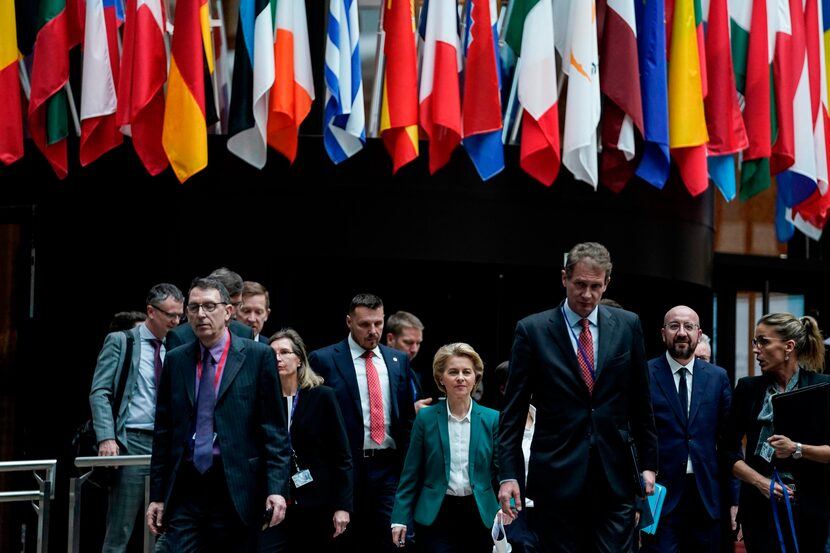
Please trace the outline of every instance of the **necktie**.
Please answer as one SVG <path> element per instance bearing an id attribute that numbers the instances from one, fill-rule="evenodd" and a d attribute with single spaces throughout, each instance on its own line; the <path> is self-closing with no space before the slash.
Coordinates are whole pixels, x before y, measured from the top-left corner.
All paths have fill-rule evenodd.
<path id="1" fill-rule="evenodd" d="M 688 412 L 688 388 L 686 375 L 687 371 L 686 367 L 681 367 L 679 370 L 680 377 L 678 389 L 678 394 L 681 407 L 681 410 L 684 422 L 687 420 Z"/>
<path id="2" fill-rule="evenodd" d="M 583 378 L 590 394 L 593 390 L 594 378 L 592 371 L 594 368 L 594 360 L 593 339 L 589 327 L 590 323 L 588 319 L 581 319 L 580 322 L 582 329 L 579 335 L 578 340 L 580 346 L 577 356 Z"/>
<path id="3" fill-rule="evenodd" d="M 370 438 L 377 444 L 381 444 L 385 435 L 384 425 L 385 427 L 382 393 L 378 373 L 373 362 L 372 352 L 368 350 L 361 355 L 365 360 L 366 371 L 370 409 Z"/>
<path id="4" fill-rule="evenodd" d="M 199 381 L 199 389 L 196 410 L 195 441 L 193 459 L 194 466 L 200 473 L 204 473 L 211 467 L 213 460 L 214 414 L 215 400 L 214 382 L 215 376 L 215 363 L 208 350 L 204 348 L 202 356 L 203 364 L 201 377 Z"/>
<path id="5" fill-rule="evenodd" d="M 158 388 L 160 378 L 162 369 L 162 362 L 160 354 L 161 349 L 162 341 L 154 337 L 151 341 L 153 345 L 154 349 L 154 380 L 156 388 Z"/>

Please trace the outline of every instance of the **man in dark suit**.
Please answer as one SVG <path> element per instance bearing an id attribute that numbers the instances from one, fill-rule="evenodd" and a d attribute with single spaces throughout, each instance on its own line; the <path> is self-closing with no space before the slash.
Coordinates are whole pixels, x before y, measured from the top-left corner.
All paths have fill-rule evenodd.
<path id="1" fill-rule="evenodd" d="M 536 504 L 528 513 L 528 527 L 537 535 L 540 551 L 621 553 L 632 549 L 634 530 L 634 503 L 641 475 L 646 493 L 653 493 L 657 460 L 657 442 L 649 390 L 648 374 L 640 320 L 634 313 L 598 304 L 610 280 L 612 265 L 608 251 L 599 243 L 576 244 L 568 254 L 561 278 L 568 298 L 556 308 L 529 316 L 517 324 L 512 351 L 499 434 L 500 486 L 499 501 L 508 519 L 522 506 L 519 483 L 525 472 L 521 445 L 531 396 L 536 407 L 536 422 L 527 475 L 527 494 Z M 636 473 L 630 445 L 636 445 L 642 475 Z"/>
<path id="2" fill-rule="evenodd" d="M 699 553 L 717 553 L 720 549 L 720 531 L 721 499 L 724 489 L 729 489 L 727 472 L 719 469 L 717 444 L 725 429 L 732 398 L 730 383 L 725 369 L 695 358 L 695 352 L 702 334 L 697 313 L 687 306 L 676 306 L 666 313 L 661 333 L 667 349 L 666 354 L 649 361 L 651 395 L 658 435 L 660 467 L 657 481 L 666 486 L 667 491 L 656 535 L 643 534 L 643 550 L 656 553 L 685 551 Z M 733 498 L 733 505 L 737 505 L 737 498 Z"/>
<path id="3" fill-rule="evenodd" d="M 391 516 L 396 490 L 409 441 L 414 415 L 409 376 L 409 361 L 406 354 L 379 344 L 383 332 L 384 320 L 383 302 L 373 294 L 359 294 L 352 299 L 346 321 L 350 334 L 342 342 L 311 352 L 310 365 L 336 393 L 345 423 L 355 468 L 354 511 L 349 528 L 343 537 L 348 549 L 355 551 L 384 551 L 393 549 L 390 539 Z"/>
<path id="4" fill-rule="evenodd" d="M 268 291 L 262 284 L 252 281 L 244 281 L 241 293 L 241 302 L 240 306 L 237 310 L 237 317 L 239 321 L 252 328 L 254 334 L 253 340 L 268 344 L 268 337 L 262 334 L 265 322 L 267 322 L 270 312 L 270 299 Z"/>
<path id="5" fill-rule="evenodd" d="M 170 352 L 166 357 L 158 394 L 151 467 L 150 505 L 147 514 L 147 523 L 153 533 L 165 531 L 168 550 L 178 552 L 246 552 L 256 550 L 263 513 L 272 508 L 268 525 L 280 523 L 285 514 L 290 454 L 284 417 L 281 406 L 275 359 L 271 349 L 257 342 L 232 336 L 226 327 L 230 317 L 230 296 L 220 281 L 209 277 L 194 280 L 189 291 L 187 309 L 197 340 Z"/>

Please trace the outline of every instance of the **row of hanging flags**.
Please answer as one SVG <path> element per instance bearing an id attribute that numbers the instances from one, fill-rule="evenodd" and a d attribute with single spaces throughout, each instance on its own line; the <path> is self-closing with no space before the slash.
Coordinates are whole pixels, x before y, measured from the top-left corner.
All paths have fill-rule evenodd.
<path id="1" fill-rule="evenodd" d="M 501 15 L 495 0 L 423 0 L 417 24 L 412 0 L 382 0 L 377 76 L 367 128 L 381 138 L 392 159 L 394 172 L 419 157 L 419 137 L 428 140 L 429 172 L 441 170 L 457 147 L 463 146 L 483 181 L 504 169 L 503 144 L 519 141 L 521 169 L 540 182 L 551 186 L 563 164 L 576 179 L 620 191 L 635 176 L 661 189 L 667 181 L 673 159 L 681 179 L 693 197 L 707 190 L 710 177 L 726 200 L 751 198 L 777 182 L 776 232 L 780 241 L 788 241 L 796 228 L 818 240 L 828 217 L 828 54 L 830 50 L 830 0 L 510 0 Z M 83 60 L 80 106 L 80 163 L 85 166 L 130 136 L 139 159 L 152 176 L 171 166 L 181 182 L 208 166 L 207 134 L 221 118 L 218 99 L 231 97 L 223 127 L 229 150 L 258 169 L 265 165 L 269 145 L 293 163 L 296 156 L 298 131 L 315 98 L 304 0 L 241 0 L 232 83 L 218 83 L 216 45 L 223 40 L 211 27 L 208 0 L 176 0 L 173 26 L 167 22 L 164 0 L 38 0 L 32 58 L 26 63 L 17 42 L 15 0 L 0 0 L 0 160 L 7 165 L 23 156 L 23 107 L 28 106 L 28 128 L 32 139 L 61 179 L 68 171 L 66 140 L 74 113 L 69 82 L 69 49 L 81 43 Z M 327 154 L 336 165 L 358 153 L 365 144 L 367 127 L 361 72 L 357 0 L 329 0 L 325 51 L 323 141 Z"/>

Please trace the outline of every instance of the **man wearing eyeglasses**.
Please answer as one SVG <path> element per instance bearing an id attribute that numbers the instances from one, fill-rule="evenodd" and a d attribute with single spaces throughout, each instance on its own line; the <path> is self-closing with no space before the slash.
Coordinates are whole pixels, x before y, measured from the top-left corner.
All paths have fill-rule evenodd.
<path id="1" fill-rule="evenodd" d="M 106 338 L 99 356 L 93 379 L 90 398 L 99 456 L 130 455 L 145 455 L 151 453 L 157 386 L 163 360 L 166 355 L 165 339 L 169 331 L 177 325 L 183 315 L 183 294 L 175 285 L 161 282 L 151 288 L 146 299 L 147 319 L 130 330 L 110 333 Z M 134 527 L 137 514 L 144 508 L 144 479 L 149 471 L 147 467 L 126 466 L 119 469 L 110 490 L 106 532 L 102 552 L 113 553 L 125 551 Z M 120 401 L 115 405 L 119 385 L 122 381 L 122 372 L 128 370 Z M 126 358 L 128 350 L 131 358 Z"/>
<path id="2" fill-rule="evenodd" d="M 234 553 L 256 551 L 262 523 L 273 526 L 281 522 L 285 514 L 290 455 L 285 420 L 278 396 L 280 388 L 273 351 L 264 344 L 232 335 L 227 328 L 231 315 L 230 296 L 220 280 L 208 277 L 195 279 L 191 285 L 186 306 L 190 323 L 197 340 L 171 351 L 166 357 L 159 387 L 150 473 L 150 503 L 146 518 L 148 526 L 154 534 L 166 533 L 166 549 L 180 553 L 215 551 Z"/>
<path id="3" fill-rule="evenodd" d="M 666 312 L 661 332 L 667 353 L 649 361 L 651 395 L 658 435 L 660 470 L 656 481 L 666 486 L 666 496 L 656 533 L 652 535 L 642 534 L 643 550 L 651 552 L 682 551 L 715 553 L 720 550 L 720 525 L 722 492 L 728 491 L 728 476 L 719 468 L 716 444 L 724 431 L 731 403 L 731 387 L 726 371 L 694 356 L 702 335 L 698 314 L 689 307 L 680 305 Z M 732 505 L 737 505 L 737 498 L 732 498 Z"/>

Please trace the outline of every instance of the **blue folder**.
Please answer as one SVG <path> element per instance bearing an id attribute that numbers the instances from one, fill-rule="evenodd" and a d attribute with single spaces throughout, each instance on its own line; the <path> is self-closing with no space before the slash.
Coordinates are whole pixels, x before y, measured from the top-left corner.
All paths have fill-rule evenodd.
<path id="1" fill-rule="evenodd" d="M 647 497 L 649 506 L 653 519 L 653 523 L 646 527 L 642 528 L 642 531 L 653 535 L 656 531 L 659 521 L 660 516 L 666 493 L 666 487 L 658 483 L 655 483 L 654 494 Z"/>

